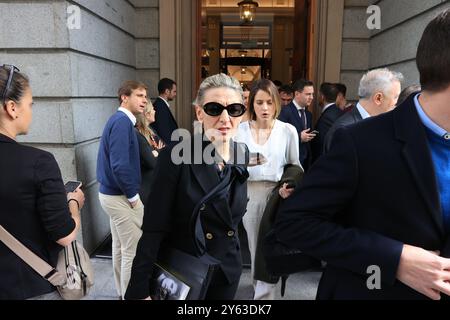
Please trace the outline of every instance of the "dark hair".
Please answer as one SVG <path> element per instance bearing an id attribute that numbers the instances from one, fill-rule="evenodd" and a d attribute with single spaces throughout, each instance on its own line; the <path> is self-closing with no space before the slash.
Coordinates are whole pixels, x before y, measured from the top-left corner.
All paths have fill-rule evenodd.
<path id="1" fill-rule="evenodd" d="M 421 86 L 419 85 L 413 85 L 406 87 L 400 94 L 397 102 L 397 106 L 398 105 L 402 104 L 411 94 L 418 93 L 421 91 Z"/>
<path id="2" fill-rule="evenodd" d="M 279 93 L 284 92 L 288 94 L 292 94 L 294 93 L 292 87 L 289 85 L 284 85 L 279 88 Z"/>
<path id="3" fill-rule="evenodd" d="M 303 79 L 299 79 L 301 80 L 297 80 L 292 86 L 292 88 L 295 94 L 296 91 L 300 92 L 303 92 L 304 88 L 310 86 L 314 86 L 313 82 L 308 80 Z"/>
<path id="4" fill-rule="evenodd" d="M 345 85 L 341 83 L 338 83 L 334 84 L 337 90 L 338 90 L 338 94 L 341 93 L 345 98 L 346 96 L 347 89 L 346 85 Z"/>
<path id="5" fill-rule="evenodd" d="M 158 93 L 160 94 L 164 94 L 166 90 L 167 90 L 171 91 L 174 85 L 176 85 L 176 82 L 168 78 L 162 78 L 158 83 Z"/>
<path id="6" fill-rule="evenodd" d="M 245 91 L 250 91 L 250 87 L 246 84 L 245 84 L 243 85 L 242 86 L 242 90 Z"/>
<path id="7" fill-rule="evenodd" d="M 267 79 L 260 79 L 253 83 L 252 87 L 250 92 L 248 105 L 249 113 L 249 118 L 252 120 L 256 120 L 256 114 L 254 106 L 255 98 L 256 94 L 261 90 L 269 94 L 271 97 L 275 106 L 275 112 L 274 119 L 278 118 L 281 110 L 281 102 L 277 87 L 275 86 L 273 82 Z"/>
<path id="8" fill-rule="evenodd" d="M 144 83 L 136 81 L 130 80 L 129 81 L 125 81 L 121 86 L 118 91 L 118 98 L 120 103 L 122 103 L 122 95 L 129 96 L 131 96 L 132 92 L 137 89 L 143 89 L 148 90 L 148 88 Z"/>
<path id="9" fill-rule="evenodd" d="M 273 83 L 276 87 L 281 87 L 283 85 L 281 81 L 277 80 L 274 80 Z"/>
<path id="10" fill-rule="evenodd" d="M 437 92 L 447 88 L 450 84 L 450 9 L 447 9 L 430 22 L 426 28 L 423 34 L 418 47 L 416 60 L 418 69 L 420 74 L 420 78 L 422 90 Z"/>
<path id="11" fill-rule="evenodd" d="M 320 86 L 320 92 L 324 97 L 327 102 L 335 102 L 337 98 L 338 93 L 338 89 L 337 88 L 334 84 L 326 82 Z"/>
<path id="12" fill-rule="evenodd" d="M 8 90 L 5 96 L 5 101 L 0 102 L 2 104 L 8 100 L 11 100 L 17 103 L 20 101 L 23 96 L 26 89 L 30 87 L 28 78 L 23 74 L 19 72 L 14 71 L 12 80 Z M 2 95 L 7 85 L 8 80 L 10 72 L 10 67 L 1 66 L 0 69 L 0 95 Z"/>

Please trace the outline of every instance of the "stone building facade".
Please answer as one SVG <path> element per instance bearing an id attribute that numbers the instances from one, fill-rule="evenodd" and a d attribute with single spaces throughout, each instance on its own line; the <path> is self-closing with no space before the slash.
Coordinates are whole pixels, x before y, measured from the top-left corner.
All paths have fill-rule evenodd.
<path id="1" fill-rule="evenodd" d="M 21 137 L 19 141 L 53 152 L 58 162 L 65 180 L 74 179 L 83 181 L 86 203 L 82 213 L 82 231 L 80 238 L 91 253 L 109 234 L 109 223 L 98 202 L 96 176 L 96 160 L 100 137 L 105 123 L 118 106 L 116 93 L 121 81 L 128 79 L 136 79 L 147 83 L 150 97 L 157 97 L 156 86 L 159 77 L 169 77 L 178 81 L 178 96 L 174 104 L 174 113 L 181 126 L 190 130 L 193 118 L 191 105 L 199 78 L 197 49 L 199 45 L 200 0 L 31 0 L 27 1 L 0 1 L 0 63 L 15 64 L 30 77 L 35 101 L 33 124 L 29 135 Z M 340 81 L 349 85 L 349 99 L 356 99 L 357 87 L 361 75 L 368 69 L 386 66 L 404 73 L 407 84 L 418 83 L 418 73 L 415 66 L 415 52 L 423 29 L 436 13 L 450 6 L 447 0 L 308 0 L 312 10 L 310 25 L 309 53 L 312 79 L 318 84 L 323 81 Z M 370 31 L 365 24 L 369 15 L 365 12 L 371 3 L 381 8 L 381 29 Z M 80 28 L 68 27 L 68 21 L 74 17 L 73 5 L 80 11 Z"/>

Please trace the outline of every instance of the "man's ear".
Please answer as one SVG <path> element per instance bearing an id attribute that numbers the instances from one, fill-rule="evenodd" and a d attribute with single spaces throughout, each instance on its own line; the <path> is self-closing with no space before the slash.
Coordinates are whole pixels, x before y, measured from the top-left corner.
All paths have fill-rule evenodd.
<path id="1" fill-rule="evenodd" d="M 374 95 L 372 99 L 373 101 L 376 105 L 381 105 L 384 97 L 382 93 L 381 92 L 379 92 L 375 94 Z"/>

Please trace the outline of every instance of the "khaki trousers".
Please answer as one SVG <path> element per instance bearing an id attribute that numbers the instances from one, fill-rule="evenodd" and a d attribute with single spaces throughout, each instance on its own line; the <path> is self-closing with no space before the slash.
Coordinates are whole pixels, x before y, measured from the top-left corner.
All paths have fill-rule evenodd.
<path id="1" fill-rule="evenodd" d="M 118 196 L 110 196 L 99 193 L 99 198 L 101 206 L 110 218 L 110 223 L 112 239 L 112 246 L 113 266 L 116 289 L 119 296 L 124 297 L 130 278 L 132 265 L 136 252 L 138 242 L 142 234 L 141 226 L 143 221 L 144 207 L 140 199 L 135 208 L 131 208 L 130 204 L 124 195 Z"/>
<path id="2" fill-rule="evenodd" d="M 254 265 L 259 229 L 261 220 L 271 192 L 276 185 L 276 182 L 256 181 L 248 181 L 248 193 L 249 201 L 247 205 L 247 211 L 243 218 L 243 224 L 247 233 L 249 248 L 251 259 L 251 278 L 254 279 Z M 272 284 L 257 280 L 254 284 L 255 293 L 254 300 L 272 300 L 275 298 L 276 284 Z"/>

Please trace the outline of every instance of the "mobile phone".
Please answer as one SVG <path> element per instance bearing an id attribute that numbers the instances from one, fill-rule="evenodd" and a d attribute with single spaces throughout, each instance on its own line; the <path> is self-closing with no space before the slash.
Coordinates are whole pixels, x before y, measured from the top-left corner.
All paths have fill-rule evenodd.
<path id="1" fill-rule="evenodd" d="M 78 181 L 68 181 L 65 185 L 66 194 L 67 193 L 73 192 L 77 189 L 82 185 L 82 182 Z"/>

